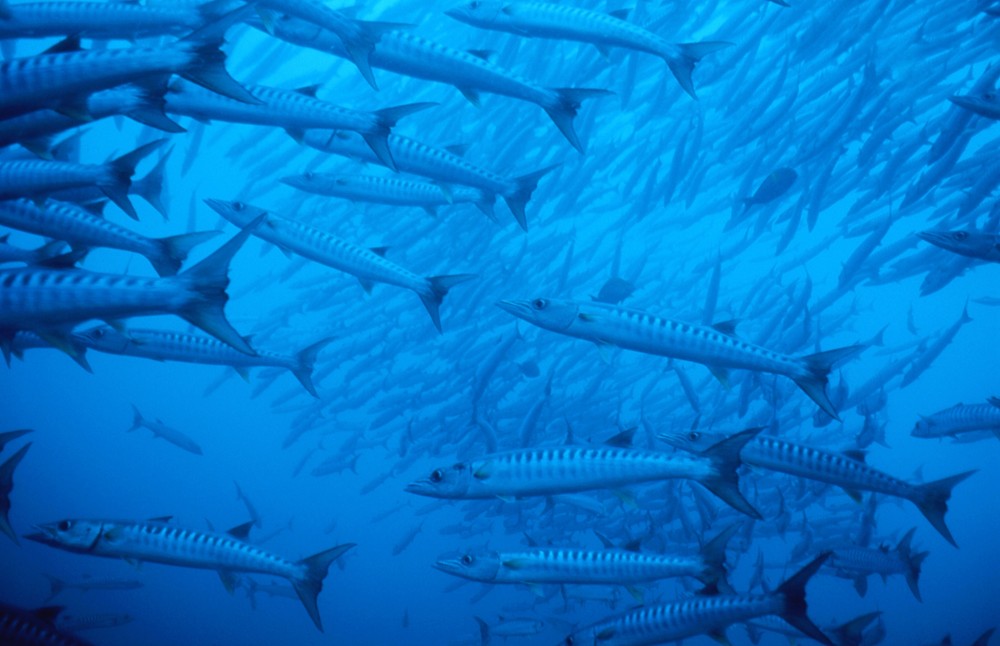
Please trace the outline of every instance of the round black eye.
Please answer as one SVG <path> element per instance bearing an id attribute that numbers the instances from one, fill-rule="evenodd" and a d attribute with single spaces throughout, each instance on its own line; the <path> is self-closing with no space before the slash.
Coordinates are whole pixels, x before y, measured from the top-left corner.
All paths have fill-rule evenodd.
<path id="1" fill-rule="evenodd" d="M 479 7 L 481 3 L 479 0 L 475 0 L 470 4 L 471 8 L 475 9 Z"/>
<path id="2" fill-rule="evenodd" d="M 573 646 L 574 644 L 574 640 L 572 636 L 570 636 L 565 638 L 564 644 L 567 646 Z"/>
<path id="3" fill-rule="evenodd" d="M 235 211 L 243 211 L 245 207 L 245 204 L 237 201 L 233 203 L 233 207 Z"/>
<path id="4" fill-rule="evenodd" d="M 442 481 L 443 477 L 443 473 L 441 469 L 437 469 L 432 472 L 430 479 L 431 481 L 436 483 Z"/>
<path id="5" fill-rule="evenodd" d="M 99 328 L 94 331 L 94 336 L 97 338 L 101 338 L 105 335 L 106 331 L 106 330 L 102 328 Z"/>
<path id="6" fill-rule="evenodd" d="M 964 231 L 957 231 L 952 234 L 952 236 L 955 240 L 962 241 L 966 240 L 968 237 L 968 233 Z"/>
<path id="7" fill-rule="evenodd" d="M 304 178 L 308 180 L 312 180 L 314 178 L 315 174 L 311 171 L 306 171 L 308 172 L 304 173 Z"/>
<path id="8" fill-rule="evenodd" d="M 68 531 L 72 527 L 72 523 L 67 520 L 62 520 L 58 525 L 59 531 Z"/>
<path id="9" fill-rule="evenodd" d="M 698 432 L 693 431 L 688 434 L 688 438 L 692 441 L 696 441 L 700 438 L 701 434 Z"/>
<path id="10" fill-rule="evenodd" d="M 537 310 L 542 310 L 546 308 L 548 304 L 548 300 L 539 298 L 532 301 L 532 307 Z"/>
<path id="11" fill-rule="evenodd" d="M 470 554 L 469 556 L 468 554 L 463 556 L 461 560 L 463 564 L 468 565 L 472 565 L 474 561 L 474 559 Z"/>

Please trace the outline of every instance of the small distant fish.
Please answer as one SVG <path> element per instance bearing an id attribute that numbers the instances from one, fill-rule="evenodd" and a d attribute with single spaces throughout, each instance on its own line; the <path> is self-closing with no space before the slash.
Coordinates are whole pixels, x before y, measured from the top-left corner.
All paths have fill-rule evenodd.
<path id="1" fill-rule="evenodd" d="M 135 619 L 127 613 L 103 613 L 101 614 L 78 615 L 74 614 L 61 614 L 56 621 L 56 625 L 62 630 L 73 632 L 77 631 L 101 629 L 115 627 L 125 625 L 130 623 Z"/>
<path id="2" fill-rule="evenodd" d="M 838 575 L 854 580 L 859 593 L 863 596 L 867 588 L 866 578 L 872 574 L 878 574 L 884 578 L 891 574 L 902 574 L 917 601 L 923 601 L 918 587 L 922 564 L 929 552 L 914 552 L 910 544 L 916 529 L 911 529 L 905 535 L 893 551 L 883 548 L 868 548 L 856 546 L 834 549 L 826 566 L 837 571 Z"/>
<path id="3" fill-rule="evenodd" d="M 50 600 L 68 588 L 82 591 L 103 590 L 128 590 L 141 588 L 144 584 L 140 580 L 115 578 L 93 577 L 85 576 L 81 579 L 76 581 L 65 581 L 51 575 L 46 575 L 50 585 Z"/>
<path id="4" fill-rule="evenodd" d="M 911 433 L 912 437 L 927 438 L 953 437 L 965 433 L 981 431 L 992 431 L 1000 440 L 1000 398 L 992 397 L 984 404 L 957 404 L 951 407 L 921 418 L 915 425 Z"/>
<path id="5" fill-rule="evenodd" d="M 778 168 L 770 173 L 758 187 L 752 196 L 743 200 L 745 212 L 755 205 L 768 203 L 777 199 L 786 193 L 798 179 L 798 173 L 790 168 Z"/>
<path id="6" fill-rule="evenodd" d="M 172 444 L 184 450 L 197 455 L 204 455 L 201 447 L 193 440 L 183 433 L 166 425 L 158 419 L 154 420 L 149 420 L 143 417 L 137 407 L 133 404 L 134 417 L 132 426 L 126 431 L 133 431 L 142 428 L 146 428 L 152 432 L 154 437 L 163 439 Z"/>
<path id="7" fill-rule="evenodd" d="M 618 277 L 612 277 L 603 284 L 597 296 L 591 296 L 592 301 L 614 305 L 617 305 L 632 295 L 635 290 L 635 286 L 630 282 Z"/>

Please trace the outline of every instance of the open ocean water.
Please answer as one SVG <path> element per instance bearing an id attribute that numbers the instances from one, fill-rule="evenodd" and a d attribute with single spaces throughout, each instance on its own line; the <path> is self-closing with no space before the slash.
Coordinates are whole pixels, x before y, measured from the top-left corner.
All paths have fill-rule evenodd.
<path id="1" fill-rule="evenodd" d="M 1000 623 L 1000 560 L 997 556 L 1000 437 L 998 362 L 1000 225 L 996 83 L 1000 10 L 990 1 L 768 1 L 471 3 L 476 19 L 455 20 L 451 2 L 389 1 L 357 5 L 264 0 L 248 12 L 225 0 L 205 8 L 207 30 L 225 20 L 225 68 L 240 85 L 305 91 L 354 112 L 336 118 L 376 131 L 371 111 L 419 103 L 369 147 L 354 131 L 310 128 L 287 94 L 258 94 L 272 111 L 245 124 L 232 114 L 250 106 L 212 93 L 192 62 L 18 101 L 31 60 L 68 35 L 100 53 L 92 66 L 117 66 L 136 47 L 186 52 L 193 24 L 139 28 L 44 18 L 42 4 L 86 17 L 85 2 L 0 2 L 0 146 L 0 221 L 6 244 L 41 251 L 28 261 L 0 265 L 0 339 L 11 360 L 0 372 L 1 430 L 32 429 L 3 448 L 1 462 L 31 442 L 12 474 L 9 520 L 19 544 L 0 535 L 0 600 L 5 618 L 48 605 L 65 608 L 43 625 L 118 624 L 70 631 L 92 644 L 578 644 L 661 643 L 630 639 L 622 625 L 586 636 L 575 631 L 633 610 L 690 599 L 703 585 L 691 576 L 635 583 L 480 583 L 435 569 L 437 561 L 546 548 L 599 550 L 635 542 L 640 554 L 698 555 L 700 545 L 735 525 L 726 556 L 730 593 L 772 595 L 780 582 L 820 554 L 833 553 L 807 586 L 808 615 L 836 644 L 969 644 Z M 265 213 L 230 263 L 225 317 L 254 350 L 291 357 L 320 341 L 311 374 L 315 397 L 285 368 L 208 365 L 101 351 L 95 328 L 137 353 L 152 352 L 150 330 L 213 337 L 169 309 L 113 314 L 63 302 L 63 317 L 47 319 L 16 272 L 90 272 L 155 279 L 158 274 L 142 255 L 10 226 L 11 199 L 40 212 L 64 201 L 96 207 L 110 191 L 35 189 L 10 166 L 33 156 L 97 165 L 161 138 L 134 174 L 164 181 L 131 184 L 137 222 L 114 203 L 103 206 L 106 220 L 151 238 L 214 230 L 182 264 L 190 269 L 241 231 L 216 211 Z M 591 468 L 577 462 L 526 493 L 532 466 L 506 466 L 492 454 L 533 449 L 538 469 L 561 447 L 663 452 L 672 459 L 708 460 L 659 441 L 658 434 L 729 434 L 746 429 L 829 452 L 864 450 L 866 464 L 914 486 L 975 470 L 954 488 L 944 517 L 956 548 L 904 497 L 831 484 L 829 468 L 802 479 L 759 464 L 738 467 L 739 489 L 762 519 L 754 520 L 688 477 L 636 482 L 625 481 L 558 492 Z M 245 541 L 293 562 L 338 545 L 356 544 L 331 564 L 318 597 L 321 633 L 285 579 L 230 567 L 172 565 L 126 554 L 121 527 L 166 516 L 156 536 L 181 542 L 256 520 Z M 788 375 L 732 363 L 707 349 L 708 339 L 797 357 L 862 343 L 829 372 L 829 416 Z M 169 133 L 129 118 L 116 95 L 105 118 L 88 118 L 87 96 L 129 84 L 145 93 L 144 106 L 184 128 Z M 485 494 L 476 499 L 421 496 L 406 487 L 456 463 Z M 978 426 L 930 438 L 911 435 L 919 420 L 960 404 L 977 405 Z M 81 519 L 115 519 L 75 553 L 36 526 Z M 692 633 L 724 631 L 733 644 L 787 642 L 765 626 L 719 621 Z M 686 54 L 670 44 L 703 42 L 690 97 L 654 48 L 677 67 Z M 416 291 L 437 299 L 423 277 L 465 274 L 442 297 L 439 333 Z M 71 117 L 48 136 L 26 136 L 16 119 L 37 110 Z M 394 205 L 372 177 L 420 183 L 421 201 Z M 350 62 L 342 38 L 317 20 L 374 33 Z M 967 232 L 943 239 L 983 241 L 960 255 L 917 236 L 923 231 Z M 360 184 L 382 197 L 322 195 L 289 185 L 293 176 L 343 192 Z M 573 121 L 553 88 L 590 88 Z M 77 270 L 30 264 L 73 249 Z M 853 642 L 830 628 L 872 612 Z M 854 550 L 867 550 L 868 572 L 835 566 Z M 146 0 L 141 8 L 195 12 L 196 3 Z M 6 632 L 4 644 L 63 643 Z M 631 449 L 602 444 L 630 429 Z M 520 319 L 497 302 L 526 301 Z M 526 562 L 514 558 L 500 565 L 515 576 Z M 369 60 L 378 91 L 358 71 Z M 663 340 L 667 330 L 687 330 L 685 340 Z M 628 8 L 626 22 L 597 16 Z M 52 34 L 26 24 L 59 22 Z M 697 633 L 684 643 L 707 644 L 713 637 Z M 133 429 L 136 409 L 152 428 Z M 143 197 L 161 197 L 162 215 Z M 228 594 L 215 569 L 232 578 Z"/>

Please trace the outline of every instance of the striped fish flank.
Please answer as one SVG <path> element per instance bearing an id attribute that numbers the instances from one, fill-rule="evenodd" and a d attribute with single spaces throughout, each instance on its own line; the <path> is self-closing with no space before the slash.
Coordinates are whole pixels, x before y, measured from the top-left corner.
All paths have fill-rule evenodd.
<path id="1" fill-rule="evenodd" d="M 93 519 L 68 519 L 38 526 L 39 531 L 27 536 L 31 540 L 72 552 L 139 562 L 152 562 L 185 567 L 220 571 L 224 582 L 229 588 L 233 572 L 268 574 L 289 580 L 318 629 L 323 630 L 316 602 L 330 564 L 355 545 L 344 544 L 316 554 L 300 561 L 292 561 L 245 542 L 253 521 L 234 528 L 227 534 L 197 531 L 174 526 L 163 519 L 144 521 L 128 521 Z"/>
<path id="2" fill-rule="evenodd" d="M 0 602 L 0 643 L 15 646 L 88 646 L 92 643 L 76 636 L 66 630 L 57 627 L 56 623 L 63 608 L 57 606 L 26 610 Z"/>

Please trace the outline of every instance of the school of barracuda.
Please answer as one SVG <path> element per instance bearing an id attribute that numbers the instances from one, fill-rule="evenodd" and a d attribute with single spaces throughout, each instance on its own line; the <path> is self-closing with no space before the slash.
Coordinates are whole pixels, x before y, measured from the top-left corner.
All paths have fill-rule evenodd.
<path id="1" fill-rule="evenodd" d="M 351 7 L 319 0 L 0 1 L 0 347 L 7 362 L 0 440 L 1 644 L 337 643 L 642 645 L 685 641 L 767 644 L 799 639 L 833 645 L 988 643 L 997 622 L 995 468 L 1000 410 L 995 372 L 1000 224 L 998 145 L 1000 4 L 991 0 L 748 0 L 588 2 L 394 0 Z M 295 615 L 276 596 L 298 600 Z"/>

